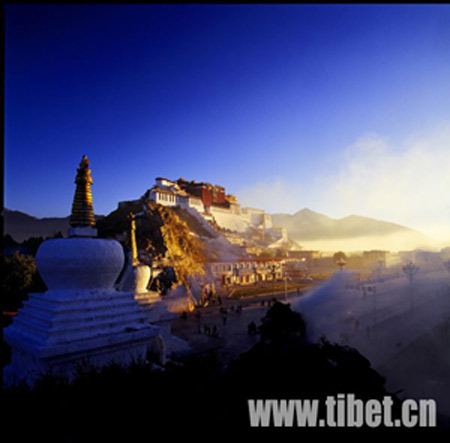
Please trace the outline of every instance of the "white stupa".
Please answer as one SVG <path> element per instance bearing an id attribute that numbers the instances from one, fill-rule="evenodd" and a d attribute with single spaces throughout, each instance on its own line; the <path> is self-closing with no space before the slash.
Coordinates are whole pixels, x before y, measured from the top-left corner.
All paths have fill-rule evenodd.
<path id="1" fill-rule="evenodd" d="M 171 326 L 172 321 L 178 317 L 178 315 L 169 311 L 164 300 L 159 296 L 158 292 L 149 290 L 148 285 L 153 272 L 150 267 L 139 262 L 136 238 L 136 232 L 135 215 L 131 212 L 128 217 L 129 223 L 128 234 L 131 250 L 127 266 L 117 286 L 120 291 L 134 292 L 134 297 L 138 304 L 142 312 L 146 317 L 148 322 L 159 327 L 162 340 L 162 352 L 161 361 L 164 362 L 166 358 L 181 356 L 190 353 L 192 349 L 187 342 L 177 337 L 172 335 Z"/>
<path id="2" fill-rule="evenodd" d="M 22 379 L 33 381 L 39 374 L 49 373 L 71 377 L 75 368 L 83 363 L 101 366 L 113 361 L 126 364 L 136 359 L 145 359 L 148 351 L 154 352 L 161 346 L 160 327 L 150 325 L 134 297 L 134 291 L 117 291 L 114 285 L 124 265 L 124 255 L 122 247 L 117 241 L 97 238 L 90 186 L 92 182 L 88 159 L 84 155 L 76 176 L 76 189 L 70 221 L 69 238 L 53 239 L 43 242 L 35 256 L 38 270 L 48 288 L 45 293 L 32 293 L 10 326 L 4 330 L 5 341 L 12 347 L 11 364 L 4 369 L 4 383 L 9 384 Z"/>

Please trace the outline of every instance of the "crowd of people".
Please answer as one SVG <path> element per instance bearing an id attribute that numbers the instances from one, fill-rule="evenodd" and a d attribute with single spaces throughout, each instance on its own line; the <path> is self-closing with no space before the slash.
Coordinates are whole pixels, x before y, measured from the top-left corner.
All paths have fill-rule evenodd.
<path id="1" fill-rule="evenodd" d="M 226 307 L 221 297 L 210 288 L 205 289 L 204 294 L 202 307 L 213 307 L 217 304 L 220 315 L 220 322 L 222 323 L 222 327 L 226 327 L 228 323 L 230 314 L 241 314 L 243 307 L 242 303 L 236 304 L 230 304 Z M 201 309 L 196 309 L 193 314 L 197 320 L 197 333 L 216 338 L 220 336 L 218 325 L 213 323 L 202 323 L 202 318 L 204 314 Z M 250 335 L 254 335 L 258 334 L 258 328 L 254 321 L 251 321 L 247 326 L 247 333 Z M 260 301 L 260 306 L 270 308 L 277 300 L 275 297 L 271 299 L 264 299 Z M 183 319 L 187 319 L 188 315 L 185 311 L 181 316 Z"/>

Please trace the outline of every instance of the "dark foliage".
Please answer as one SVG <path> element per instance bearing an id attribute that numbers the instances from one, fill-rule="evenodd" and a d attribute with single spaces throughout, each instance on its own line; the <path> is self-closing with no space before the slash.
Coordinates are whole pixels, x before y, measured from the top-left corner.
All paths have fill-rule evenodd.
<path id="1" fill-rule="evenodd" d="M 18 242 L 14 240 L 14 239 L 11 235 L 7 234 L 3 236 L 3 248 L 6 249 L 17 247 L 19 244 Z"/>
<path id="2" fill-rule="evenodd" d="M 22 242 L 22 246 L 23 250 L 34 257 L 36 254 L 38 249 L 42 242 L 44 242 L 44 238 L 42 237 L 31 237 Z"/>
<path id="3" fill-rule="evenodd" d="M 263 319 L 259 331 L 261 335 L 261 340 L 266 343 L 288 344 L 292 342 L 292 340 L 297 341 L 305 337 L 305 324 L 300 314 L 291 310 L 290 305 L 276 302 L 267 313 Z"/>
<path id="4" fill-rule="evenodd" d="M 166 295 L 173 286 L 173 285 L 177 283 L 177 279 L 176 274 L 173 268 L 169 266 L 165 266 L 167 267 L 163 267 L 162 272 L 157 275 L 152 281 L 150 289 L 157 292 L 161 295 Z"/>
<path id="5" fill-rule="evenodd" d="M 1 297 L 1 307 L 2 311 L 17 311 L 22 305 L 24 300 L 26 300 L 29 292 L 44 292 L 46 287 L 37 270 L 34 258 L 30 255 L 26 255 L 17 251 L 11 256 L 0 256 L 0 263 L 2 276 Z"/>
<path id="6" fill-rule="evenodd" d="M 26 299 L 28 293 L 32 286 L 34 277 L 37 272 L 35 262 L 33 257 L 22 254 L 16 251 L 13 256 L 2 256 L 0 260 L 2 279 L 2 287 L 1 306 L 2 310 L 16 311 L 21 305 L 23 300 Z"/>
<path id="7" fill-rule="evenodd" d="M 288 308 L 275 304 L 263 320 L 261 329 L 264 336 L 260 342 L 228 367 L 223 367 L 221 356 L 215 353 L 191 357 L 180 363 L 170 363 L 163 369 L 139 361 L 126 368 L 111 364 L 100 371 L 88 367 L 80 368 L 74 382 L 70 386 L 66 381 L 44 376 L 31 391 L 23 385 L 3 392 L 4 401 L 8 406 L 4 421 L 14 432 L 14 441 L 24 441 L 25 437 L 43 438 L 47 441 L 131 441 L 136 438 L 143 439 L 189 437 L 196 441 L 210 440 L 227 437 L 256 439 L 269 436 L 284 439 L 290 432 L 295 433 L 295 438 L 331 436 L 334 442 L 346 434 L 345 429 L 316 429 L 294 428 L 290 429 L 270 428 L 253 429 L 249 427 L 247 399 L 320 399 L 339 393 L 353 393 L 361 399 L 380 398 L 387 394 L 384 388 L 384 379 L 370 367 L 370 363 L 355 350 L 322 340 L 320 344 L 311 344 L 304 341 L 305 326 L 303 320 Z M 361 429 L 346 430 L 359 441 L 367 441 L 368 431 L 379 439 L 384 429 Z"/>
<path id="8" fill-rule="evenodd" d="M 333 261 L 336 263 L 340 261 L 338 260 L 347 260 L 347 256 L 346 255 L 343 251 L 337 251 L 333 256 Z"/>

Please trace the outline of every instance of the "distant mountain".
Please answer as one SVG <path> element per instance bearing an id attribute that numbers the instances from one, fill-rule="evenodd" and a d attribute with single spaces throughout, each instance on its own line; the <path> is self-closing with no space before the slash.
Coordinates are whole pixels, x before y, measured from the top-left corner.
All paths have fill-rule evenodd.
<path id="1" fill-rule="evenodd" d="M 288 214 L 273 214 L 272 217 L 273 224 L 286 228 L 289 236 L 301 244 L 321 241 L 325 243 L 331 241 L 337 244 L 337 241 L 361 238 L 367 240 L 364 244 L 370 244 L 378 248 L 382 243 L 385 249 L 387 244 L 381 240 L 384 239 L 401 238 L 405 246 L 412 244 L 423 245 L 427 244 L 429 240 L 426 236 L 419 232 L 398 224 L 355 215 L 351 215 L 340 219 L 335 219 L 305 208 L 292 215 Z"/>
<path id="2" fill-rule="evenodd" d="M 38 218 L 19 211 L 4 209 L 3 211 L 4 223 L 4 234 L 8 234 L 12 236 L 12 238 L 18 242 L 21 242 L 31 237 L 50 237 L 60 232 L 65 236 L 69 227 L 69 217 L 60 217 Z M 105 216 L 96 216 L 96 219 L 100 219 Z"/>
<path id="3" fill-rule="evenodd" d="M 427 237 L 419 232 L 400 225 L 370 218 L 353 215 L 339 219 L 332 218 L 305 208 L 292 215 L 288 214 L 272 214 L 273 224 L 287 229 L 288 237 L 304 247 L 310 249 L 333 250 L 386 249 L 392 250 L 409 249 L 428 246 L 430 241 Z M 59 232 L 66 236 L 69 225 L 69 217 L 37 218 L 22 212 L 4 209 L 4 234 L 8 234 L 19 243 L 31 237 L 50 237 Z M 95 220 L 103 219 L 104 215 L 98 215 Z"/>

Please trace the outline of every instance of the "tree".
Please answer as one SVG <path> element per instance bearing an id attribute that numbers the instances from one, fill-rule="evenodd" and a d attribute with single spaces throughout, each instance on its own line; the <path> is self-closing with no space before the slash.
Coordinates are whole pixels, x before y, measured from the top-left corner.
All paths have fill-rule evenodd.
<path id="1" fill-rule="evenodd" d="M 340 268 L 342 270 L 344 266 L 345 266 L 347 262 L 347 258 L 346 254 L 342 251 L 338 251 L 333 255 L 333 259 L 334 261 Z"/>
<path id="2" fill-rule="evenodd" d="M 347 258 L 346 254 L 342 251 L 337 251 L 333 256 L 333 261 L 336 263 L 340 260 L 342 259 L 346 261 L 347 259 Z"/>
<path id="3" fill-rule="evenodd" d="M 261 340 L 267 343 L 274 342 L 279 342 L 294 339 L 300 339 L 304 337 L 306 328 L 304 320 L 300 314 L 290 309 L 290 305 L 276 302 L 268 311 L 264 318 L 262 319 L 262 323 L 259 329 L 261 336 Z"/>
<path id="4" fill-rule="evenodd" d="M 417 273 L 419 272 L 420 268 L 417 266 L 411 261 L 409 261 L 409 263 L 402 268 L 402 269 L 410 284 L 410 309 L 413 310 L 414 308 L 413 285 L 413 282 Z"/>
<path id="5" fill-rule="evenodd" d="M 18 242 L 14 240 L 14 239 L 11 235 L 7 234 L 3 236 L 3 246 L 5 249 L 10 248 L 14 248 L 18 246 L 19 244 Z"/>
<path id="6" fill-rule="evenodd" d="M 1 256 L 1 268 L 3 277 L 2 284 L 2 310 L 8 310 L 15 311 L 21 306 L 23 301 L 32 287 L 36 277 L 37 270 L 34 258 L 20 253 L 16 251 L 13 256 Z"/>
<path id="7" fill-rule="evenodd" d="M 41 236 L 39 237 L 31 237 L 23 241 L 21 245 L 23 249 L 34 257 L 36 254 L 38 249 L 42 242 L 44 242 L 44 238 Z"/>
<path id="8" fill-rule="evenodd" d="M 262 320 L 260 341 L 246 352 L 236 361 L 230 364 L 228 372 L 228 382 L 223 399 L 224 406 L 221 412 L 227 421 L 244 427 L 248 426 L 246 412 L 247 399 L 260 399 L 279 398 L 310 399 L 314 398 L 323 401 L 329 396 L 335 396 L 339 393 L 351 393 L 361 399 L 381 399 L 388 394 L 384 387 L 385 379 L 372 368 L 370 362 L 356 350 L 349 347 L 328 342 L 324 337 L 319 343 L 308 342 L 304 337 L 305 325 L 300 314 L 293 312 L 287 304 L 275 303 Z M 234 386 L 240 387 L 233 391 Z"/>

